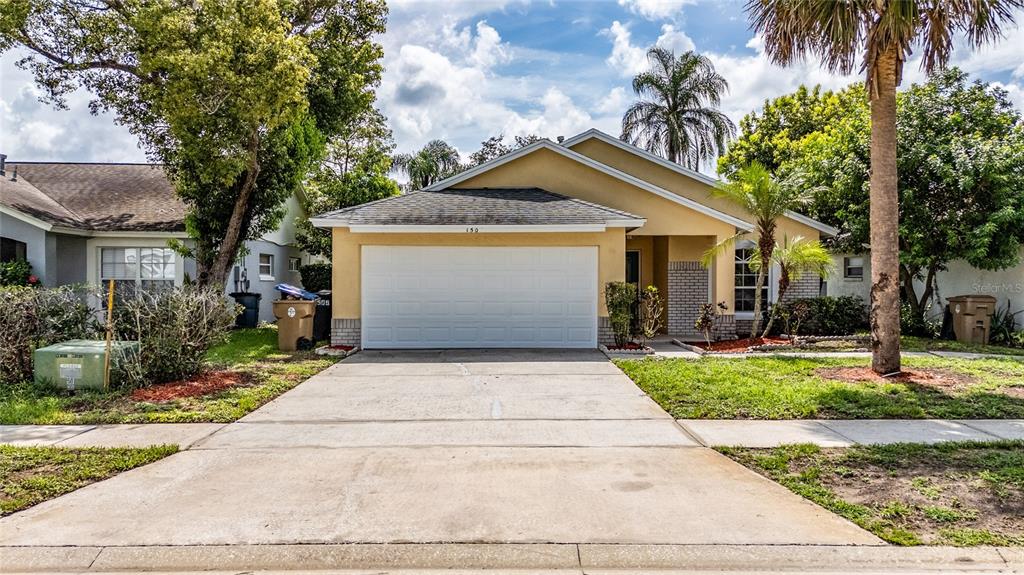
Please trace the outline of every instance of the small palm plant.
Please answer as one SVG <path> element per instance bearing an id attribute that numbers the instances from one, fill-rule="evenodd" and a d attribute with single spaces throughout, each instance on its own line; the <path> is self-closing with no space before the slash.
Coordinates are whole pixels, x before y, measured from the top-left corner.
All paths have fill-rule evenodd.
<path id="1" fill-rule="evenodd" d="M 754 304 L 752 334 L 757 334 L 761 326 L 762 290 L 767 280 L 767 273 L 776 245 L 777 220 L 790 211 L 807 203 L 811 197 L 811 190 L 803 186 L 801 176 L 795 173 L 786 179 L 778 179 L 761 163 L 754 162 L 740 168 L 731 180 L 719 183 L 713 190 L 711 194 L 725 199 L 741 208 L 753 217 L 757 247 L 750 265 L 757 273 Z M 705 267 L 710 267 L 715 259 L 733 247 L 736 241 L 748 233 L 742 232 L 717 244 L 704 254 L 701 261 Z M 756 268 L 753 262 L 756 258 L 758 264 Z"/>
<path id="2" fill-rule="evenodd" d="M 783 300 L 785 294 L 792 282 L 797 280 L 806 273 L 813 273 L 824 279 L 828 277 L 832 270 L 832 259 L 829 253 L 819 241 L 805 241 L 802 236 L 796 236 L 791 243 L 788 238 L 784 238 L 783 243 L 774 247 L 771 257 L 770 262 L 778 265 L 780 271 L 778 281 L 777 303 L 773 307 L 767 324 L 761 337 L 766 337 L 770 332 L 777 314 L 776 310 Z M 755 257 L 751 258 L 750 267 L 760 275 L 763 268 L 762 259 L 755 251 Z"/>

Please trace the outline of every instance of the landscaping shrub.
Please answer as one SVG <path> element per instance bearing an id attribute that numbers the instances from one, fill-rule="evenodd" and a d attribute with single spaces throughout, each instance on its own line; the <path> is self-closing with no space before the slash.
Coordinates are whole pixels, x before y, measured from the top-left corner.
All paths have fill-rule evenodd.
<path id="1" fill-rule="evenodd" d="M 187 378 L 196 374 L 201 370 L 207 351 L 213 346 L 224 341 L 239 312 L 236 305 L 228 301 L 223 294 L 214 289 L 188 285 L 175 288 L 138 291 L 134 296 L 123 297 L 115 305 L 115 328 L 119 339 L 140 341 L 140 363 L 131 383 L 150 385 Z"/>
<path id="2" fill-rule="evenodd" d="M 638 336 L 644 345 L 655 336 L 662 327 L 662 317 L 664 313 L 664 300 L 655 286 L 649 284 L 640 294 L 640 316 L 637 328 Z"/>
<path id="3" fill-rule="evenodd" d="M 855 296 L 842 296 L 838 297 L 822 296 L 822 297 L 798 299 L 787 302 L 780 307 L 780 314 L 784 316 L 797 316 L 805 318 L 800 323 L 800 329 L 804 334 L 823 335 L 851 335 L 868 327 L 868 313 L 866 304 L 862 298 Z M 807 310 L 799 309 L 806 306 Z"/>
<path id="4" fill-rule="evenodd" d="M 1017 332 L 1017 316 L 1024 313 L 1024 310 L 1012 312 L 1010 308 L 1010 302 L 1008 299 L 1006 306 L 997 308 L 991 319 L 990 332 L 990 343 L 1014 347 L 1019 346 L 1017 334 L 1024 339 L 1024 332 Z"/>
<path id="5" fill-rule="evenodd" d="M 316 292 L 331 289 L 331 283 L 332 267 L 330 263 L 315 263 L 301 266 L 300 271 L 301 281 L 304 289 L 311 292 Z"/>
<path id="6" fill-rule="evenodd" d="M 36 348 L 71 339 L 84 339 L 96 337 L 100 328 L 89 305 L 89 291 L 82 286 L 62 286 L 54 288 L 9 287 L 0 289 L 0 382 L 10 384 L 32 379 L 32 354 Z"/>
<path id="7" fill-rule="evenodd" d="M 941 325 L 939 322 L 931 321 L 927 320 L 923 314 L 915 313 L 910 304 L 902 303 L 900 310 L 900 330 L 902 335 L 922 337 L 934 339 L 939 337 Z"/>
<path id="8" fill-rule="evenodd" d="M 633 308 L 637 300 L 637 286 L 631 283 L 623 282 L 608 282 L 605 287 L 606 305 L 608 309 L 610 322 L 616 345 L 620 347 L 624 346 L 629 342 L 632 323 Z"/>
<path id="9" fill-rule="evenodd" d="M 16 260 L 16 261 L 0 263 L 0 286 L 34 286 L 39 284 L 38 278 L 31 273 L 31 264 L 23 260 Z"/>

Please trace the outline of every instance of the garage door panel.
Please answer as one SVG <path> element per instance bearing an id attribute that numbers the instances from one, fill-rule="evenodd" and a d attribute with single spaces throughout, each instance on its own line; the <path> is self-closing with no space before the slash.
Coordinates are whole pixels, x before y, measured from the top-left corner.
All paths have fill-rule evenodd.
<path id="1" fill-rule="evenodd" d="M 364 246 L 362 257 L 363 346 L 369 348 L 431 347 L 596 347 L 597 247 L 451 247 L 429 246 Z"/>

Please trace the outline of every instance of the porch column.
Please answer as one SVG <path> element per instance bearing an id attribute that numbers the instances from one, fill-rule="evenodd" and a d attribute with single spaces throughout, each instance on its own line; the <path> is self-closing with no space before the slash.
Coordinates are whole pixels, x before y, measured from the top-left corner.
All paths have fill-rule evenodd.
<path id="1" fill-rule="evenodd" d="M 719 319 L 716 326 L 716 333 L 719 338 L 726 339 L 732 339 L 736 337 L 735 307 L 735 253 L 730 249 L 715 259 L 713 266 L 713 283 L 712 287 L 713 303 L 725 302 L 727 308 Z M 715 236 L 715 243 L 717 244 L 732 236 Z"/>

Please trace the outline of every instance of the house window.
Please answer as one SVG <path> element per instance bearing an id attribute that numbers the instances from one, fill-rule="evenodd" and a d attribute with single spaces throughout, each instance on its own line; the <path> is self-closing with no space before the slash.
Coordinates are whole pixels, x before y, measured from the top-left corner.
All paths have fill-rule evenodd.
<path id="1" fill-rule="evenodd" d="M 274 255 L 270 254 L 261 254 L 259 256 L 259 264 L 258 269 L 261 280 L 268 281 L 274 280 Z"/>
<path id="2" fill-rule="evenodd" d="M 864 274 L 863 257 L 857 256 L 850 257 L 844 257 L 844 278 L 851 279 L 862 279 Z"/>
<path id="3" fill-rule="evenodd" d="M 105 283 L 111 279 L 125 287 L 148 289 L 173 286 L 175 281 L 175 252 L 169 248 L 140 248 L 118 247 L 116 248 L 100 248 L 100 280 Z"/>
<path id="4" fill-rule="evenodd" d="M 300 271 L 301 259 L 292 257 L 293 258 L 289 258 L 289 264 L 288 271 L 291 272 L 297 273 Z"/>
<path id="5" fill-rule="evenodd" d="M 749 264 L 751 256 L 754 252 L 754 248 L 740 248 L 735 250 L 735 311 L 750 313 L 754 311 L 754 304 L 756 288 L 757 273 L 751 270 Z M 762 288 L 762 301 L 767 303 L 769 295 L 767 280 Z"/>
<path id="6" fill-rule="evenodd" d="M 25 261 L 27 258 L 27 243 L 0 236 L 0 263 L 5 263 L 17 261 Z"/>

